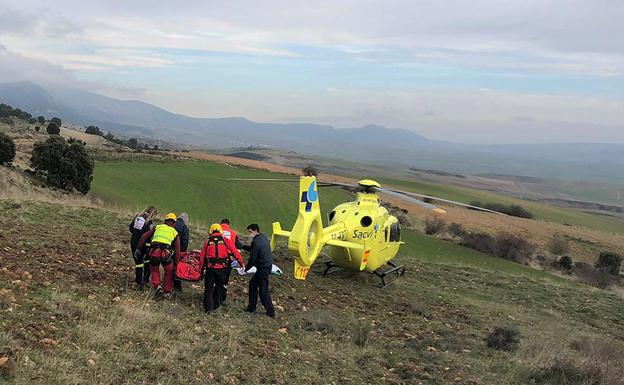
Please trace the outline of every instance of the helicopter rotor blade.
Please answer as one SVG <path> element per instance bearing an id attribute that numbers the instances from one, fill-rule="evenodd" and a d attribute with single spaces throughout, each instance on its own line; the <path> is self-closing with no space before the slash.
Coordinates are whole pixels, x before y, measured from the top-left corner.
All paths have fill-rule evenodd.
<path id="1" fill-rule="evenodd" d="M 410 192 L 403 191 L 399 190 L 389 190 L 396 193 L 405 195 L 406 196 L 416 197 L 446 203 L 460 206 L 468 208 L 479 211 L 486 212 L 503 215 L 507 215 L 506 214 L 493 210 L 481 207 L 450 200 L 445 199 L 427 195 Z M 388 190 L 387 188 L 382 190 Z"/>
<path id="2" fill-rule="evenodd" d="M 227 178 L 223 180 L 230 181 L 259 181 L 280 182 L 295 182 L 299 183 L 299 179 L 289 179 L 269 178 Z"/>
<path id="3" fill-rule="evenodd" d="M 446 211 L 434 205 L 404 194 L 401 192 L 383 188 L 382 187 L 379 191 L 388 195 L 390 195 L 411 203 L 413 203 L 422 207 L 433 211 L 437 213 L 442 214 L 446 213 Z"/>
<path id="4" fill-rule="evenodd" d="M 460 202 L 437 197 L 423 194 L 387 188 L 378 188 L 374 187 L 381 192 L 418 205 L 424 208 L 440 213 L 444 213 L 446 211 L 432 204 L 424 202 L 420 199 L 426 199 L 459 206 L 471 209 L 478 211 L 492 213 L 502 215 L 506 215 L 506 214 L 493 210 Z M 282 182 L 299 182 L 298 180 L 290 179 L 266 178 L 228 178 L 227 181 L 259 181 Z M 319 181 L 317 186 L 322 187 L 330 187 L 335 186 L 353 188 L 361 187 L 356 184 L 343 183 L 339 182 L 325 182 Z"/>

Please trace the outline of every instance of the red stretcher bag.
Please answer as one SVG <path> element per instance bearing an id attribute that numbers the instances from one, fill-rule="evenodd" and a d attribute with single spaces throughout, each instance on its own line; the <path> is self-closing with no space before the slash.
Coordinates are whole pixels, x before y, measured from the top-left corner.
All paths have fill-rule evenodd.
<path id="1" fill-rule="evenodd" d="M 199 281 L 201 278 L 201 269 L 203 265 L 203 259 L 201 256 L 199 251 L 194 250 L 189 252 L 181 252 L 176 269 L 176 276 L 180 279 L 188 281 Z"/>

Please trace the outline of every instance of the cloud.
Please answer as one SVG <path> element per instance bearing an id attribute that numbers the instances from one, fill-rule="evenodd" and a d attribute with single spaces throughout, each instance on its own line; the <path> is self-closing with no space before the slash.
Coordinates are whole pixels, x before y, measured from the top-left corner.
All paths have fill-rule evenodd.
<path id="1" fill-rule="evenodd" d="M 624 36 L 624 2 L 613 0 L 552 0 L 547 2 L 536 0 L 515 0 L 502 3 L 497 0 L 449 0 L 436 2 L 407 0 L 382 1 L 378 0 L 346 0 L 338 2 L 325 0 L 315 2 L 270 0 L 259 2 L 236 0 L 225 2 L 188 1 L 183 7 L 162 1 L 105 2 L 81 2 L 73 0 L 59 0 L 53 13 L 34 0 L 21 3 L 0 19 L 8 22 L 4 28 L 23 34 L 22 39 L 9 47 L 17 52 L 29 53 L 21 49 L 46 50 L 47 42 L 32 43 L 32 31 L 44 40 L 66 38 L 65 53 L 79 54 L 73 50 L 91 47 L 90 55 L 105 59 L 102 48 L 149 49 L 152 56 L 159 49 L 170 49 L 290 57 L 298 56 L 292 46 L 320 47 L 346 53 L 355 60 L 367 62 L 389 60 L 399 63 L 433 63 L 458 66 L 465 65 L 494 67 L 531 71 L 559 71 L 605 75 L 624 74 L 624 47 L 615 36 Z M 43 20 L 32 26 L 32 19 Z"/>
<path id="2" fill-rule="evenodd" d="M 114 97 L 129 98 L 135 98 L 145 96 L 146 90 L 141 88 L 121 86 L 102 81 L 88 81 L 77 78 L 75 72 L 60 65 L 51 63 L 47 61 L 39 59 L 35 59 L 10 52 L 1 42 L 0 44 L 0 83 L 14 82 L 19 81 L 30 81 L 45 86 L 53 87 L 57 86 L 78 88 L 101 93 Z"/>

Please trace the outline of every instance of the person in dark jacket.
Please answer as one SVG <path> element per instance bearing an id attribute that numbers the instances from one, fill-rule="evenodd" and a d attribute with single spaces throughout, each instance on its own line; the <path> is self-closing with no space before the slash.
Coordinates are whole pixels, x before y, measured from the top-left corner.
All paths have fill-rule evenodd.
<path id="1" fill-rule="evenodd" d="M 189 218 L 187 213 L 183 212 L 177 219 L 174 226 L 180 238 L 180 252 L 187 252 L 189 243 L 190 233 L 188 225 Z M 182 282 L 175 274 L 177 267 L 177 262 L 174 266 L 174 277 L 173 275 L 174 289 L 177 291 L 182 292 Z"/>
<path id="2" fill-rule="evenodd" d="M 243 246 L 244 250 L 249 251 L 250 255 L 245 271 L 249 271 L 250 268 L 255 266 L 257 270 L 249 281 L 249 303 L 245 311 L 253 314 L 256 310 L 257 301 L 259 296 L 262 304 L 266 311 L 267 316 L 274 318 L 275 312 L 269 291 L 269 279 L 273 262 L 273 258 L 268 238 L 260 230 L 258 224 L 250 224 L 247 228 L 249 235 L 252 239 L 250 246 Z"/>
<path id="3" fill-rule="evenodd" d="M 135 255 L 139 241 L 142 235 L 154 227 L 153 218 L 157 213 L 156 207 L 148 206 L 143 212 L 136 215 L 129 224 L 129 230 L 131 234 L 131 251 L 135 265 L 135 282 L 138 288 L 142 288 L 145 283 L 149 282 L 150 277 L 149 258 L 147 254 L 149 247 L 149 243 L 143 246 L 138 255 Z"/>

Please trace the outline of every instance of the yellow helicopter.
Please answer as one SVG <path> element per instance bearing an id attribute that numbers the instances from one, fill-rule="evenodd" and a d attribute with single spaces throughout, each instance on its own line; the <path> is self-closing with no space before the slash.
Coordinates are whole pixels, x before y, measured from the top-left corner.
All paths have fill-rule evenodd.
<path id="1" fill-rule="evenodd" d="M 291 231 L 284 230 L 279 222 L 274 222 L 272 226 L 271 249 L 275 249 L 279 237 L 288 239 L 288 249 L 295 258 L 294 275 L 297 280 L 305 280 L 312 265 L 316 260 L 324 246 L 328 246 L 332 262 L 326 262 L 325 276 L 334 266 L 354 271 L 363 271 L 375 274 L 381 279 L 382 287 L 388 286 L 387 277 L 391 275 L 398 277 L 404 274 L 406 266 L 398 266 L 391 262 L 397 254 L 401 243 L 401 229 L 398 219 L 389 213 L 381 204 L 378 191 L 412 202 L 440 214 L 446 211 L 419 199 L 437 200 L 478 210 L 499 213 L 494 211 L 462 203 L 410 192 L 382 188 L 378 182 L 368 179 L 360 180 L 355 201 L 339 204 L 329 214 L 329 225 L 324 228 L 320 207 L 317 179 L 313 176 L 301 176 L 299 182 L 299 206 L 297 219 Z M 348 184 L 334 182 L 321 184 L 325 186 L 355 187 Z M 274 181 L 284 182 L 289 180 L 279 179 L 228 179 L 235 180 Z M 381 271 L 385 265 L 389 265 L 390 269 Z"/>

